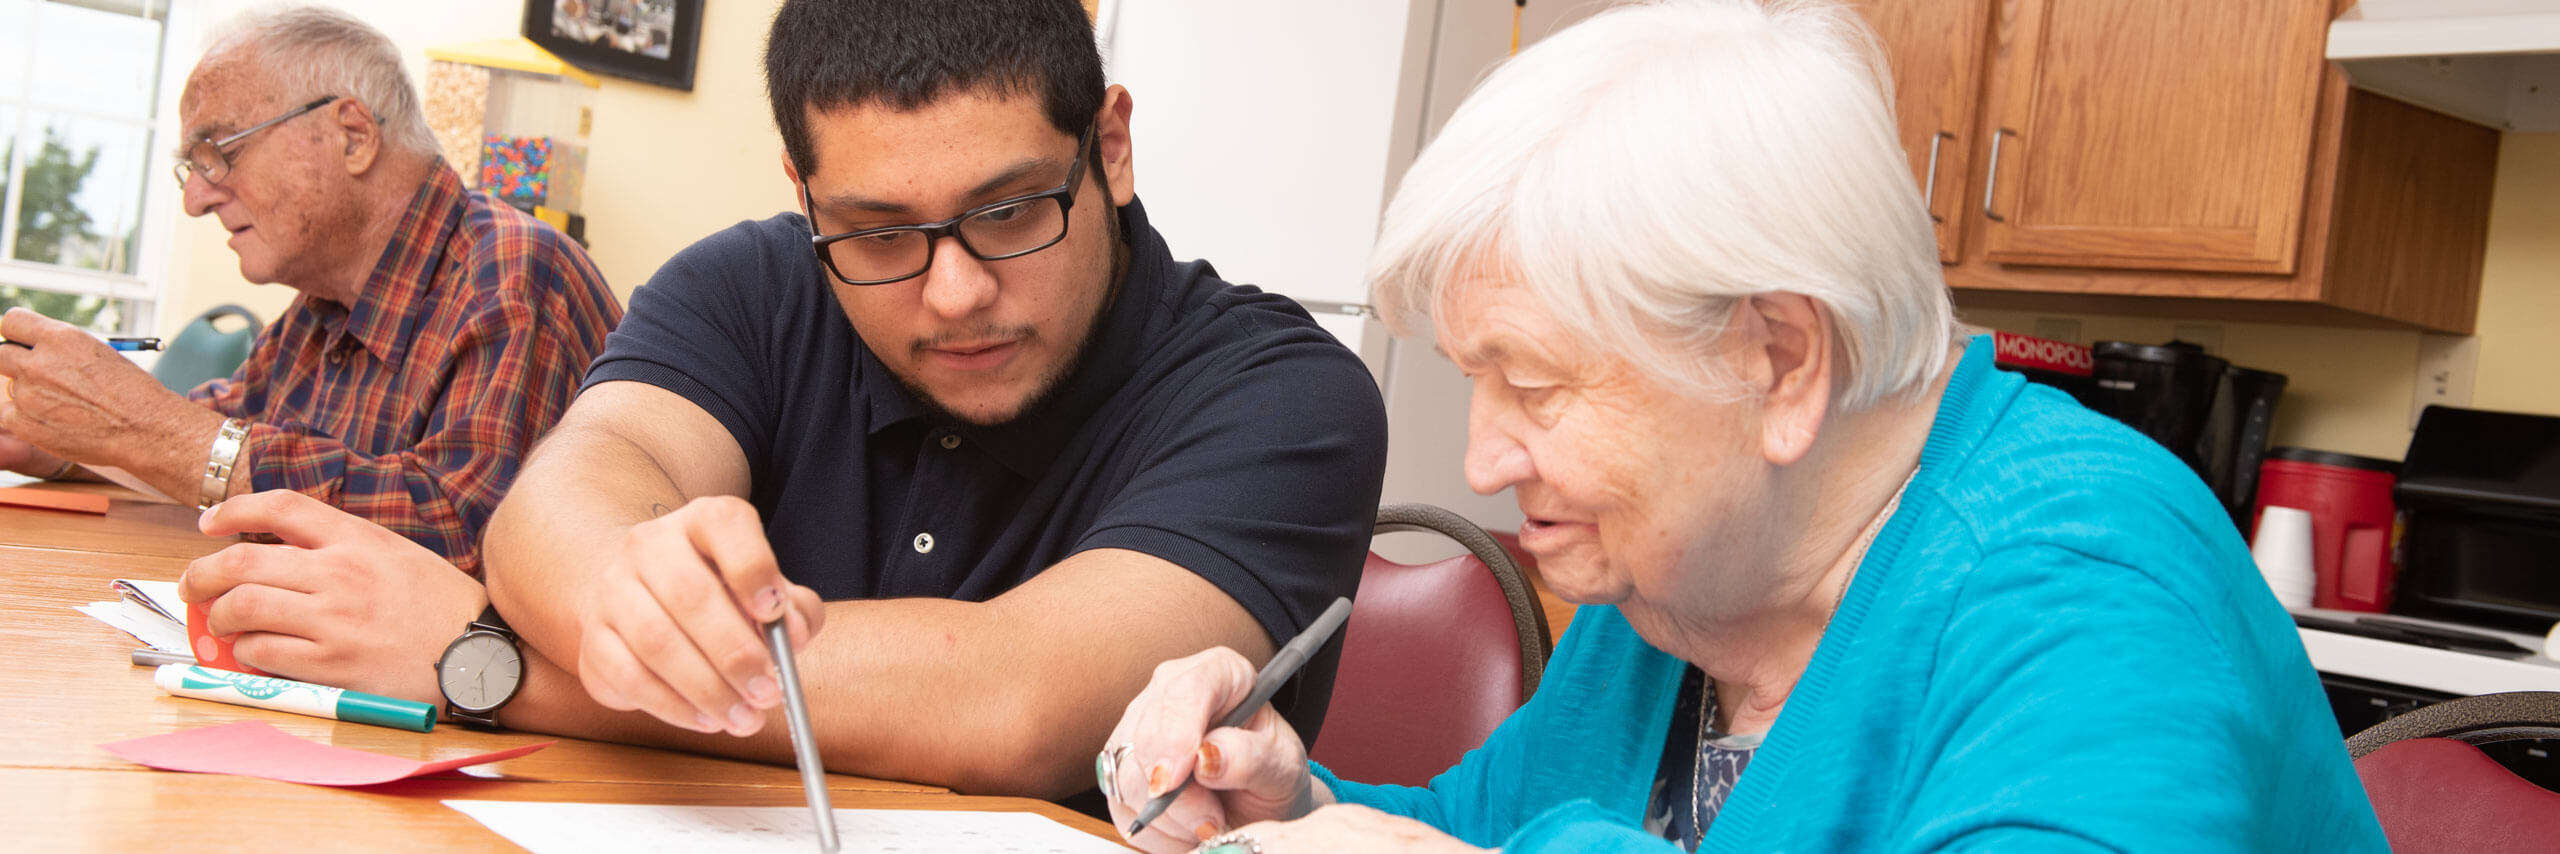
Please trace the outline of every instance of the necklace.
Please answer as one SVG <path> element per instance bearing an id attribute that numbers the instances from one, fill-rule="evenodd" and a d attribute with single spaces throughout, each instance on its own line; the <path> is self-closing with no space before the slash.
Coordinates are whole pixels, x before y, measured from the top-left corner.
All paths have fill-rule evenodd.
<path id="1" fill-rule="evenodd" d="M 1717 699 L 1714 678 L 1703 673 L 1696 753 L 1693 763 L 1691 810 L 1691 830 L 1702 845 L 1705 829 L 1701 823 L 1701 805 L 1706 795 L 1706 750 L 1712 718 L 1717 706 Z M 1835 617 L 1866 553 L 1885 524 L 1898 508 L 1899 503 L 1919 470 L 1915 467 L 1852 546 L 1856 557 L 1852 560 L 1850 576 L 1842 584 L 1830 613 L 1826 615 L 1822 633 L 1826 633 L 1831 619 Z"/>

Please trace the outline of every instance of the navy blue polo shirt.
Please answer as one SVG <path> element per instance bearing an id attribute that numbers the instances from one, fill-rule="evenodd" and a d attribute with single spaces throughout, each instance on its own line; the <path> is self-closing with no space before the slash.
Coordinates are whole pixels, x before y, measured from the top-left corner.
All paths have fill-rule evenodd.
<path id="1" fill-rule="evenodd" d="M 860 340 L 825 281 L 798 212 L 732 226 L 681 251 L 640 288 L 585 382 L 639 381 L 682 395 L 726 425 L 751 466 L 751 496 L 785 575 L 831 600 L 922 596 L 983 602 L 1076 553 L 1097 548 L 1128 549 L 1165 559 L 1213 582 L 1253 615 L 1278 644 L 1292 637 L 1336 597 L 1353 594 L 1371 535 L 1385 462 L 1386 424 L 1381 396 L 1363 364 L 1287 298 L 1224 282 L 1206 262 L 1176 262 L 1135 201 L 1121 211 L 1131 250 L 1130 269 L 1080 367 L 1047 403 L 1004 426 L 983 428 L 945 421 L 908 394 Z M 1330 691 L 1338 643 L 1302 673 L 1277 706 L 1305 738 L 1315 738 Z"/>

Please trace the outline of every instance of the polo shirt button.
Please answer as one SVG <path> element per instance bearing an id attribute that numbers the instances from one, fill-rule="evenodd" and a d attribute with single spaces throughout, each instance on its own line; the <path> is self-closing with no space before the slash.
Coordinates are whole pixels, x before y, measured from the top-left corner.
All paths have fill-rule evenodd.
<path id="1" fill-rule="evenodd" d="M 918 533 L 913 541 L 913 549 L 920 554 L 928 554 L 934 549 L 934 537 L 929 533 Z"/>
<path id="2" fill-rule="evenodd" d="M 945 450 L 955 449 L 960 445 L 961 439 L 955 434 L 945 435 L 940 441 L 940 446 Z"/>

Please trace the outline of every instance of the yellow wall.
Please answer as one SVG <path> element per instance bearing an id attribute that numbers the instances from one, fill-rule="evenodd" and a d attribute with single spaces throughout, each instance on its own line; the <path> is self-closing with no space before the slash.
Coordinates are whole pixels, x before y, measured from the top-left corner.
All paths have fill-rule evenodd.
<path id="1" fill-rule="evenodd" d="M 2560 134 L 2509 134 L 2504 138 L 2492 211 L 2477 328 L 2478 360 L 2471 407 L 2560 416 L 2560 276 Z M 2221 355 L 2240 365 L 2288 374 L 2289 382 L 2274 428 L 2273 442 L 2393 459 L 2402 458 L 2409 440 L 2410 408 L 2420 337 L 2416 332 L 2223 323 Z M 2061 317 L 2081 321 L 2080 343 L 2111 339 L 2156 343 L 2171 340 L 2176 320 L 1995 311 L 1964 311 L 1967 323 L 2031 334 L 2037 317 Z"/>
<path id="2" fill-rule="evenodd" d="M 598 94 L 585 197 L 592 256 L 615 290 L 626 297 L 678 249 L 740 219 L 763 217 L 797 204 L 780 171 L 780 147 L 763 97 L 760 58 L 762 38 L 778 0 L 720 0 L 706 3 L 695 89 L 689 93 L 607 78 Z M 2560 265 L 2560 135 L 2508 134 L 2502 150 L 2480 309 L 2478 362 L 2473 406 L 2560 415 Z M 2242 365 L 2286 373 L 2290 381 L 2275 429 L 2274 442 L 2398 459 L 2405 449 L 2419 337 L 2417 333 L 2224 323 L 2221 354 Z M 206 306 L 237 301 L 272 319 L 293 296 L 287 288 L 250 286 L 241 280 L 220 228 L 211 221 L 189 220 L 178 231 L 160 326 L 165 336 Z M 395 36 L 418 74 L 426 47 L 515 34 L 523 0 L 345 0 L 344 6 Z M 2031 333 L 2038 315 L 2081 320 L 2081 342 L 2110 339 L 2156 342 L 2173 338 L 2169 320 L 1981 311 L 1964 313 L 1969 323 Z M 244 0 L 207 0 L 207 17 L 215 21 L 252 4 Z"/>
<path id="3" fill-rule="evenodd" d="M 607 77 L 597 95 L 584 202 L 591 256 L 615 291 L 625 298 L 675 251 L 741 219 L 761 218 L 797 205 L 781 171 L 781 149 L 762 91 L 761 48 L 777 0 L 720 0 L 706 4 L 694 89 L 690 93 Z M 288 287 L 250 285 L 242 279 L 221 227 L 208 218 L 182 222 L 173 241 L 169 282 L 157 326 L 166 337 L 204 308 L 225 303 L 241 304 L 272 320 L 295 295 Z M 391 34 L 409 60 L 413 82 L 423 73 L 425 48 L 516 34 L 524 0 L 346 0 L 337 4 Z M 254 4 L 245 0 L 207 0 L 206 18 L 214 23 Z"/>

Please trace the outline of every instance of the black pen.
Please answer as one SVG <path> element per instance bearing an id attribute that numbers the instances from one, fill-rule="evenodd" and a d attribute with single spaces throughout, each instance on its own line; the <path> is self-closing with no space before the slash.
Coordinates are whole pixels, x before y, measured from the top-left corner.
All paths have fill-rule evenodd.
<path id="1" fill-rule="evenodd" d="M 1250 693 L 1222 718 L 1218 728 L 1239 727 L 1265 704 L 1288 679 L 1347 621 L 1353 603 L 1347 598 L 1339 597 L 1303 631 L 1281 648 L 1257 675 Z M 1152 821 L 1159 817 L 1179 795 L 1191 785 L 1193 779 L 1187 775 L 1181 784 L 1146 803 L 1126 833 L 1132 840 Z"/>

